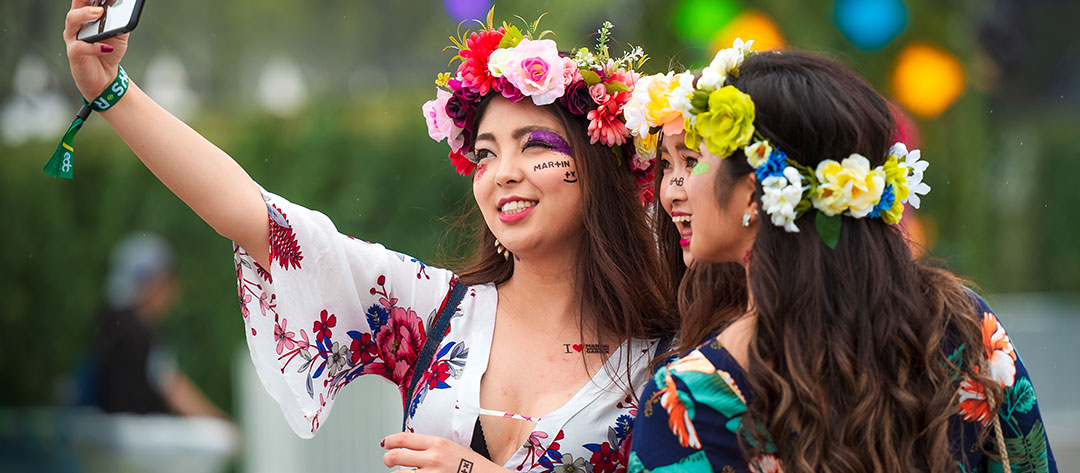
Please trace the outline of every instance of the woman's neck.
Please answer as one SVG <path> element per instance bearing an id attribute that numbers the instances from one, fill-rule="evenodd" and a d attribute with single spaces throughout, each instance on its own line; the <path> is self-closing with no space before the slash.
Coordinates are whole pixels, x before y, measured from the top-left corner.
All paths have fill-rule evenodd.
<path id="1" fill-rule="evenodd" d="M 507 309 L 506 315 L 538 328 L 543 327 L 578 327 L 581 309 L 580 296 L 574 284 L 576 272 L 576 252 L 566 252 L 546 252 L 542 255 L 527 255 L 518 259 L 517 255 L 510 256 L 515 258 L 513 275 L 509 279 L 498 287 L 501 307 Z"/>

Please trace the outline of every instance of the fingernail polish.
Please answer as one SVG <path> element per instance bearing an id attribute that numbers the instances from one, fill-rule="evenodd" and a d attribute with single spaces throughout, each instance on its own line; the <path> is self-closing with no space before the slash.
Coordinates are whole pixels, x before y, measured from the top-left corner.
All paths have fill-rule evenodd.
<path id="1" fill-rule="evenodd" d="M 106 53 L 114 51 L 114 48 L 111 46 L 103 44 L 103 45 L 100 46 L 101 51 Z"/>
<path id="2" fill-rule="evenodd" d="M 385 439 L 384 439 L 380 441 L 380 446 L 385 448 Z"/>

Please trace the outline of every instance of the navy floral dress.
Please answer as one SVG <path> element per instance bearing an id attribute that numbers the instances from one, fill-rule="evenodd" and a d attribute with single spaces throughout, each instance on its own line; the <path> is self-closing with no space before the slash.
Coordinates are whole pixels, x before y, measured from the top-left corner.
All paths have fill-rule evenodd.
<path id="1" fill-rule="evenodd" d="M 783 472 L 782 465 L 774 453 L 767 453 L 748 462 L 740 452 L 737 439 L 742 415 L 752 394 L 745 373 L 719 341 L 713 338 L 681 358 L 677 358 L 658 371 L 643 393 L 634 431 L 629 461 L 629 472 L 673 473 L 678 472 Z M 986 455 L 976 442 L 979 429 L 995 415 L 999 416 L 1009 460 L 1014 473 L 1056 472 L 1057 468 L 1045 431 L 1032 383 L 1026 370 L 1001 323 L 984 302 L 978 299 L 983 343 L 991 377 L 1001 383 L 1005 396 L 999 411 L 992 414 L 981 384 L 965 379 L 960 380 L 958 390 L 959 406 L 953 421 L 960 448 L 959 472 L 1002 472 L 1002 464 Z"/>

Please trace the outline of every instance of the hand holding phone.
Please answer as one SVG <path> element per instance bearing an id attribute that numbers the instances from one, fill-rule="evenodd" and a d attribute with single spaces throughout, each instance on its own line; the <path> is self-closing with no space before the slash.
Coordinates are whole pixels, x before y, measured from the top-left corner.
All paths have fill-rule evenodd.
<path id="1" fill-rule="evenodd" d="M 104 8 L 104 13 L 99 19 L 85 23 L 77 35 L 77 39 L 90 43 L 101 41 L 134 30 L 139 20 L 144 0 L 91 0 L 89 6 L 99 6 Z"/>

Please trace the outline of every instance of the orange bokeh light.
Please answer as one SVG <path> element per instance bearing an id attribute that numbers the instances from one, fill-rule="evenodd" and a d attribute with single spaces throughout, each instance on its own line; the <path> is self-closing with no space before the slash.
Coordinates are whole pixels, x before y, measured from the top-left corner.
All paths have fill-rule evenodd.
<path id="1" fill-rule="evenodd" d="M 712 44 L 714 51 L 731 47 L 736 38 L 740 38 L 745 41 L 754 40 L 753 49 L 760 51 L 775 49 L 781 49 L 785 47 L 785 41 L 776 23 L 769 17 L 763 13 L 751 10 L 741 13 L 717 32 L 713 39 Z"/>
<path id="2" fill-rule="evenodd" d="M 908 110 L 915 114 L 925 118 L 933 118 L 939 116 L 962 95 L 966 87 L 966 78 L 962 65 L 952 54 L 937 47 L 921 43 L 908 45 L 899 55 L 892 76 L 891 85 L 896 100 Z"/>

